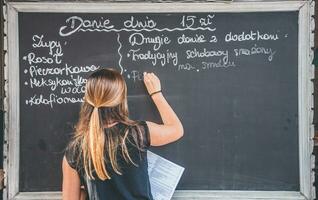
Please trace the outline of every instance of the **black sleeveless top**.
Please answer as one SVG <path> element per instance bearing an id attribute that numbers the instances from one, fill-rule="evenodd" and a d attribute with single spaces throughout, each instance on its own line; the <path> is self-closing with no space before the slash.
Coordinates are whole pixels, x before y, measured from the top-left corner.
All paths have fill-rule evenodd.
<path id="1" fill-rule="evenodd" d="M 121 153 L 121 148 L 118 149 L 117 158 L 122 174 L 122 175 L 117 174 L 106 163 L 107 171 L 110 173 L 111 179 L 103 181 L 97 178 L 93 180 L 86 177 L 82 164 L 77 164 L 76 159 L 76 150 L 70 148 L 70 146 L 66 147 L 65 155 L 66 159 L 71 167 L 77 171 L 88 195 L 88 200 L 153 200 L 150 185 L 148 173 L 147 150 L 150 145 L 150 138 L 148 126 L 145 121 L 138 121 L 138 127 L 129 127 L 129 132 L 126 140 L 126 144 L 131 158 L 137 166 L 130 163 L 125 162 Z M 105 128 L 105 135 L 110 129 L 115 130 L 119 134 L 124 134 L 124 130 L 128 126 L 122 123 L 118 123 L 110 128 Z M 146 150 L 140 151 L 136 146 L 137 143 Z"/>

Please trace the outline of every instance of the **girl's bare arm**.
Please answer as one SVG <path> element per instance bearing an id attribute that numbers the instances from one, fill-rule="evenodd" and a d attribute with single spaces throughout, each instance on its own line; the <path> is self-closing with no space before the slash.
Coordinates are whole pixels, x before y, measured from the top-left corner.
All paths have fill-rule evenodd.
<path id="1" fill-rule="evenodd" d="M 62 163 L 63 180 L 62 187 L 62 199 L 65 200 L 80 200 L 80 193 L 81 195 L 80 188 L 80 179 L 78 174 L 77 171 L 72 168 L 71 168 L 66 159 L 64 155 Z"/>
<path id="2" fill-rule="evenodd" d="M 181 122 L 176 114 L 164 97 L 161 92 L 155 94 L 151 96 L 159 112 L 163 122 L 163 124 L 158 124 L 153 122 L 147 121 L 146 122 L 149 128 L 151 144 L 153 146 L 159 146 L 167 144 L 173 142 L 177 140 L 183 136 L 183 127 Z M 161 86 L 159 78 L 153 73 L 144 73 L 144 82 L 149 94 L 161 90 Z"/>

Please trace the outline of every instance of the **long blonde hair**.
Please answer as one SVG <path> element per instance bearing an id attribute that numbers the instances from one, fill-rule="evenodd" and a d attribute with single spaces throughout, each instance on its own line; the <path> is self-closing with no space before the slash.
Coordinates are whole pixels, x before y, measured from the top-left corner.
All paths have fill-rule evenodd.
<path id="1" fill-rule="evenodd" d="M 104 125 L 116 122 L 138 127 L 136 121 L 129 119 L 129 115 L 127 101 L 127 87 L 123 76 L 117 71 L 111 68 L 103 68 L 96 71 L 89 76 L 86 83 L 84 101 L 80 109 L 79 120 L 75 127 L 75 134 L 71 143 L 71 146 L 76 147 L 79 152 L 77 155 L 77 163 L 79 163 L 82 158 L 82 164 L 86 174 L 90 179 L 95 179 L 93 172 L 95 172 L 98 178 L 102 180 L 110 179 L 111 175 L 105 163 L 110 164 L 115 173 L 122 174 L 120 167 L 117 161 L 117 152 L 120 150 L 125 161 L 130 162 L 136 165 L 130 156 L 126 144 L 127 137 L 129 132 L 129 128 L 126 128 L 124 134 L 108 132 L 105 135 Z M 136 143 L 138 150 L 143 148 Z M 140 137 L 141 141 L 144 138 Z"/>

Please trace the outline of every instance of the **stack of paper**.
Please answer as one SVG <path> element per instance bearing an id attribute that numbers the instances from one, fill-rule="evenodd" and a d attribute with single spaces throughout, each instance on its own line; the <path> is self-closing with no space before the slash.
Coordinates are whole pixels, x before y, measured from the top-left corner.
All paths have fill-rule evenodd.
<path id="1" fill-rule="evenodd" d="M 148 170 L 151 188 L 152 193 L 154 200 L 170 200 L 183 173 L 184 169 L 184 168 L 156 154 L 150 151 L 149 150 L 147 154 L 148 156 Z"/>

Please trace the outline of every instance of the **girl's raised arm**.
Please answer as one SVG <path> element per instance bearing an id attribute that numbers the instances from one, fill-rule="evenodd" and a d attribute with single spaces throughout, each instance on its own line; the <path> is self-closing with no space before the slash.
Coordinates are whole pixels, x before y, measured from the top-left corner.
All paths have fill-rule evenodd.
<path id="1" fill-rule="evenodd" d="M 148 92 L 153 100 L 159 112 L 163 122 L 163 124 L 158 124 L 153 122 L 147 121 L 146 122 L 149 128 L 151 144 L 153 146 L 159 146 L 167 144 L 173 142 L 177 140 L 183 136 L 183 127 L 178 117 L 166 100 L 161 92 L 161 86 L 159 78 L 153 73 L 148 73 L 144 72 L 144 82 Z M 154 94 L 152 93 L 157 92 Z"/>

